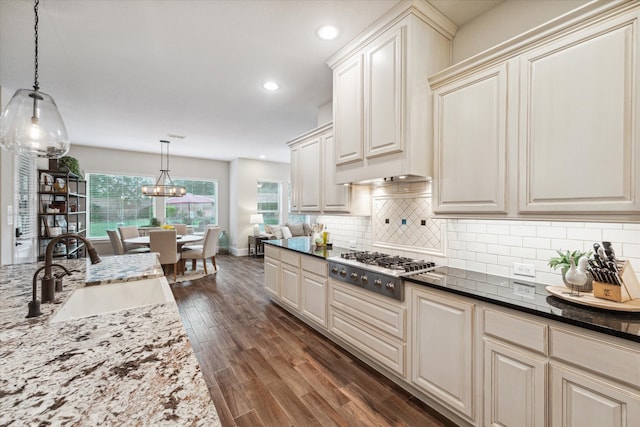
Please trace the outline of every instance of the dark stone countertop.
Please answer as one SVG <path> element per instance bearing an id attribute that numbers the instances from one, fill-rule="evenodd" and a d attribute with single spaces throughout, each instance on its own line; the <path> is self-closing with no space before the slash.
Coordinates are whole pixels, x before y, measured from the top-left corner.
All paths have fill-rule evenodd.
<path id="1" fill-rule="evenodd" d="M 490 275 L 483 273 L 446 267 L 439 267 L 432 272 L 405 277 L 406 281 L 446 291 L 561 322 L 566 323 L 640 343 L 640 312 L 631 313 L 600 309 L 576 304 L 557 298 L 546 291 L 547 285 L 519 279 Z M 331 249 L 317 248 L 311 243 L 309 238 L 298 237 L 288 239 L 264 241 L 264 243 L 304 254 L 326 259 L 351 250 L 335 247 Z"/>
<path id="2" fill-rule="evenodd" d="M 458 294 L 535 315 L 633 341 L 640 342 L 640 312 L 623 312 L 600 309 L 572 303 L 553 296 L 545 290 L 547 285 L 514 278 L 495 276 L 482 273 L 446 267 L 439 267 L 432 272 L 405 277 L 406 281 Z"/>
<path id="3" fill-rule="evenodd" d="M 346 248 L 334 247 L 328 249 L 324 247 L 317 247 L 311 243 L 311 239 L 308 237 L 294 237 L 289 239 L 269 240 L 263 242 L 263 243 L 298 252 L 302 254 L 309 255 L 325 259 L 336 256 L 340 256 L 340 254 L 353 251 Z"/>

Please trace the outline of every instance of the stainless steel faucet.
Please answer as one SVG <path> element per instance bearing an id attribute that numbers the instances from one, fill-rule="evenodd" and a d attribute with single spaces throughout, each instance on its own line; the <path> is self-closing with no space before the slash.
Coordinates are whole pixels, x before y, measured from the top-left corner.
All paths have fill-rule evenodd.
<path id="1" fill-rule="evenodd" d="M 34 273 L 33 280 L 33 299 L 29 304 L 29 313 L 27 317 L 34 317 L 42 314 L 39 309 L 40 303 L 36 298 L 36 290 L 37 276 L 44 268 L 45 272 L 41 282 L 41 295 L 43 303 L 54 302 L 55 291 L 62 291 L 62 279 L 65 274 L 71 274 L 66 268 L 58 264 L 53 264 L 53 251 L 56 244 L 62 240 L 68 238 L 73 238 L 81 240 L 85 245 L 92 264 L 98 264 L 101 260 L 91 242 L 82 235 L 69 233 L 65 233 L 55 237 L 49 243 L 46 249 L 45 256 L 45 265 L 40 268 Z M 61 274 L 53 274 L 53 267 L 61 267 L 65 272 Z"/>

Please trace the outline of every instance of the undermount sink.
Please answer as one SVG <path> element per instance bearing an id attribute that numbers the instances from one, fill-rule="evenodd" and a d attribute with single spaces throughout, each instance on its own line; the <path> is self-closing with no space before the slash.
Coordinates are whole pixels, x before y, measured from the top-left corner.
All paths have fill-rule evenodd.
<path id="1" fill-rule="evenodd" d="M 51 323 L 60 322 L 119 311 L 148 305 L 175 302 L 172 292 L 165 277 L 156 278 L 127 282 L 88 286 L 76 289 L 52 319 Z"/>

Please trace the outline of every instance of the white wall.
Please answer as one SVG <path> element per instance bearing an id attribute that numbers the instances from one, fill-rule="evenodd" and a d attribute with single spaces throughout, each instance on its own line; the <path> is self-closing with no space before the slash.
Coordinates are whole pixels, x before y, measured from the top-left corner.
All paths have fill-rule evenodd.
<path id="1" fill-rule="evenodd" d="M 326 103 L 319 106 L 318 109 L 318 113 L 317 126 L 319 127 L 333 120 L 333 116 L 332 101 Z"/>
<path id="2" fill-rule="evenodd" d="M 230 249 L 232 254 L 240 256 L 248 255 L 248 236 L 253 233 L 253 225 L 249 223 L 250 215 L 257 212 L 257 181 L 262 180 L 278 181 L 283 184 L 281 206 L 286 210 L 288 205 L 287 199 L 288 189 L 287 184 L 290 180 L 290 165 L 285 163 L 260 161 L 248 159 L 236 159 L 231 162 L 230 169 L 230 225 L 229 229 Z M 287 222 L 285 217 L 282 222 Z"/>
<path id="3" fill-rule="evenodd" d="M 589 0 L 506 0 L 482 15 L 460 27 L 453 40 L 453 64 L 457 63 L 540 25 L 552 19 L 560 16 L 591 1 Z"/>

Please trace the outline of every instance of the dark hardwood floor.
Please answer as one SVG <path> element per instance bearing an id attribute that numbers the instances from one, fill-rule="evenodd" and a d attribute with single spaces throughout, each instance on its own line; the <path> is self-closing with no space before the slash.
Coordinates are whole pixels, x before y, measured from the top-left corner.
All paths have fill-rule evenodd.
<path id="1" fill-rule="evenodd" d="M 453 425 L 434 411 L 277 306 L 271 302 L 263 287 L 263 259 L 220 255 L 216 257 L 219 273 L 204 278 L 171 285 L 183 320 L 223 426 L 449 426 Z"/>

